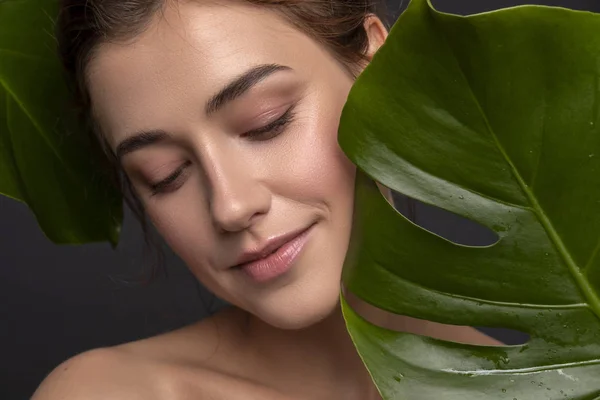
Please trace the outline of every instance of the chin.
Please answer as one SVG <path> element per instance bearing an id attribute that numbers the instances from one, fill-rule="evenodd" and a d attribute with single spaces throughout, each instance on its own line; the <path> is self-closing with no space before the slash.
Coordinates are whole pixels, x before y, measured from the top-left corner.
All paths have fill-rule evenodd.
<path id="1" fill-rule="evenodd" d="M 308 328 L 322 321 L 339 309 L 340 284 L 339 280 L 334 285 L 333 283 L 325 285 L 321 283 L 315 288 L 308 289 L 301 286 L 288 288 L 261 303 L 254 312 L 255 316 L 274 327 L 285 330 L 299 330 Z"/>

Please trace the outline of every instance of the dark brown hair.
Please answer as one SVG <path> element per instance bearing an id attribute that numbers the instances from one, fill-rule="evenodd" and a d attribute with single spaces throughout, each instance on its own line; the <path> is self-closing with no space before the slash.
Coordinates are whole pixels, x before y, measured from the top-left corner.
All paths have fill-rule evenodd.
<path id="1" fill-rule="evenodd" d="M 108 41 L 126 42 L 140 34 L 167 3 L 177 0 L 63 0 L 57 24 L 57 33 L 59 54 L 70 79 L 77 84 L 76 88 L 78 99 L 85 106 L 91 105 L 87 93 L 85 74 L 86 68 L 99 44 Z M 341 62 L 355 73 L 354 67 L 363 60 L 368 44 L 368 38 L 363 25 L 368 15 L 375 14 L 386 23 L 385 13 L 382 4 L 377 0 L 225 0 L 247 2 L 257 6 L 268 7 L 282 16 L 290 23 L 322 44 Z"/>
<path id="2" fill-rule="evenodd" d="M 168 3 L 177 0 L 63 0 L 57 24 L 58 51 L 75 93 L 77 102 L 85 119 L 104 151 L 113 180 L 119 185 L 125 199 L 142 224 L 148 245 L 152 241 L 141 203 L 135 194 L 127 177 L 121 170 L 119 165 L 98 129 L 94 129 L 94 125 L 90 114 L 91 104 L 86 82 L 86 70 L 98 46 L 105 42 L 127 42 L 143 32 Z M 246 2 L 262 7 L 267 7 L 280 15 L 298 29 L 322 44 L 351 74 L 356 75 L 368 49 L 368 38 L 364 28 L 364 22 L 369 15 L 376 15 L 387 25 L 383 5 L 376 0 L 225 0 L 230 1 Z"/>

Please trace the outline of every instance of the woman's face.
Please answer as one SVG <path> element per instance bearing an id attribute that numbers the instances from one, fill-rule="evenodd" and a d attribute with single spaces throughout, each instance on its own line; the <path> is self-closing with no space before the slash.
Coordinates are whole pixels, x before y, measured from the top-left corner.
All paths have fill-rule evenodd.
<path id="1" fill-rule="evenodd" d="M 88 76 L 94 111 L 113 150 L 117 153 L 153 224 L 195 275 L 213 293 L 279 328 L 301 328 L 328 316 L 338 302 L 342 266 L 349 239 L 353 204 L 354 168 L 337 145 L 338 120 L 353 81 L 349 74 L 323 47 L 270 11 L 241 3 L 181 2 L 170 7 L 130 44 L 102 44 L 89 67 Z"/>

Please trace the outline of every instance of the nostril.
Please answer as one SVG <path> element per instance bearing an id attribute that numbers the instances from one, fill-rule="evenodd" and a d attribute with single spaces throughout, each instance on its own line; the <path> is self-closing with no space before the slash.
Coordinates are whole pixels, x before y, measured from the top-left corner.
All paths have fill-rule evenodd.
<path id="1" fill-rule="evenodd" d="M 212 216 L 214 223 L 218 229 L 227 232 L 237 232 L 248 228 L 270 210 L 270 197 L 265 196 L 260 192 L 251 194 L 233 197 L 234 196 L 223 196 L 212 205 Z"/>
<path id="2" fill-rule="evenodd" d="M 229 232 L 236 232 L 248 228 L 251 223 L 252 215 L 241 206 L 239 205 L 229 205 L 221 204 L 219 208 L 215 207 L 213 214 L 214 221 L 217 226 L 224 231 Z"/>
<path id="3" fill-rule="evenodd" d="M 262 215 L 270 211 L 272 195 L 268 185 L 264 183 L 264 177 L 259 176 L 256 170 L 256 165 L 228 151 L 221 153 L 218 148 L 211 154 L 210 163 L 205 157 L 205 164 L 204 175 L 206 180 L 207 194 L 210 206 L 211 217 L 218 229 L 229 232 L 237 232 L 248 228 Z"/>

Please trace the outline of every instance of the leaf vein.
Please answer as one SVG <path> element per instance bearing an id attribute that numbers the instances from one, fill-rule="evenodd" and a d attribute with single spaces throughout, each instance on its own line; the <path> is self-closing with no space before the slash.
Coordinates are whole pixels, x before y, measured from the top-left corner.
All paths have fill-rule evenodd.
<path id="1" fill-rule="evenodd" d="M 15 177 L 18 185 L 19 195 L 23 197 L 20 199 L 12 196 L 8 194 L 4 193 L 4 195 L 14 199 L 18 201 L 29 203 L 29 196 L 28 191 L 21 173 L 21 171 L 13 155 L 14 153 L 14 147 L 11 135 L 9 119 L 9 99 L 10 97 L 8 91 L 5 90 L 4 92 L 6 99 L 6 108 L 5 110 L 7 118 L 6 119 L 7 136 L 6 137 L 7 145 L 10 146 L 9 158 L 8 162 L 12 164 L 14 170 L 17 176 Z"/>
<path id="2" fill-rule="evenodd" d="M 413 281 L 402 276 L 395 271 L 392 271 L 383 265 L 378 263 L 382 270 L 394 277 L 394 279 L 400 279 L 409 284 L 430 292 L 456 299 L 461 300 L 494 306 L 517 308 L 540 309 L 545 310 L 552 309 L 563 310 L 583 308 L 587 308 L 590 306 L 586 303 L 554 304 L 540 304 L 522 303 L 504 302 L 493 300 L 479 298 L 441 291 L 421 284 Z"/>
<path id="3" fill-rule="evenodd" d="M 12 91 L 4 79 L 0 76 L 0 86 L 4 87 L 4 88 L 8 95 L 13 98 L 15 102 L 26 116 L 28 117 L 35 129 L 41 136 L 48 147 L 55 156 L 65 168 L 65 169 L 70 175 L 68 166 L 64 160 L 61 156 L 58 150 L 50 141 L 45 134 L 43 128 L 39 124 L 37 120 L 31 115 L 25 106 L 21 101 L 17 95 Z"/>
<path id="4" fill-rule="evenodd" d="M 590 257 L 585 266 L 584 271 L 586 271 L 591 267 L 599 253 L 600 253 L 600 238 L 599 236 L 598 241 Z"/>
<path id="5" fill-rule="evenodd" d="M 589 360 L 558 364 L 537 366 L 528 368 L 487 370 L 466 370 L 444 369 L 442 371 L 459 375 L 477 376 L 502 375 L 527 375 L 556 370 L 596 365 L 600 365 L 600 359 Z"/>
<path id="6" fill-rule="evenodd" d="M 0 48 L 0 53 L 3 53 L 15 56 L 20 57 L 26 58 L 47 63 L 50 63 L 50 60 L 36 55 L 24 53 L 15 50 L 4 48 Z"/>
<path id="7" fill-rule="evenodd" d="M 521 189 L 530 203 L 542 226 L 546 232 L 557 251 L 562 257 L 568 269 L 590 306 L 595 315 L 600 319 L 600 298 L 594 291 L 591 285 L 569 252 L 564 242 L 556 230 L 535 196 L 528 187 L 520 173 L 510 158 L 492 127 L 471 85 L 471 83 L 465 74 L 461 64 L 451 45 L 448 42 L 446 35 L 440 34 L 442 40 L 445 44 L 456 63 L 457 68 L 468 88 L 473 101 L 484 121 L 487 129 L 498 150 L 511 170 L 512 173 Z M 432 24 L 439 29 L 440 24 Z"/>

